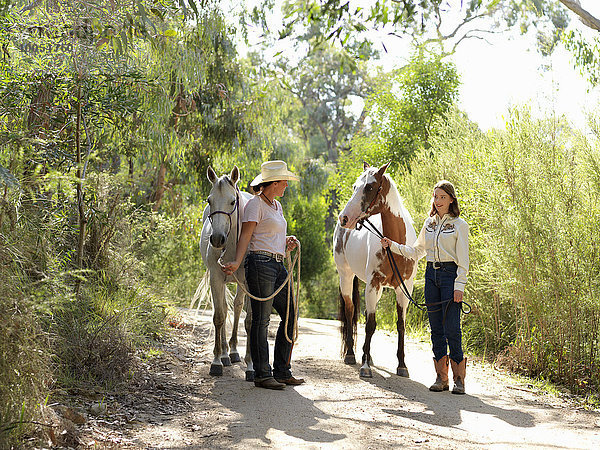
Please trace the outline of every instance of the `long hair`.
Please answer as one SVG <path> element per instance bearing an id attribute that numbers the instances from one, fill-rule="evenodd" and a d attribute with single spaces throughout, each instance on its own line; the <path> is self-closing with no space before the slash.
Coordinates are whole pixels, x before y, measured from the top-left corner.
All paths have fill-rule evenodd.
<path id="1" fill-rule="evenodd" d="M 460 217 L 460 209 L 455 191 L 454 185 L 450 182 L 446 180 L 441 180 L 433 187 L 433 192 L 439 188 L 446 192 L 454 201 L 449 205 L 449 209 L 448 213 L 454 217 Z M 437 212 L 433 199 L 431 207 L 430 216 L 434 216 Z"/>

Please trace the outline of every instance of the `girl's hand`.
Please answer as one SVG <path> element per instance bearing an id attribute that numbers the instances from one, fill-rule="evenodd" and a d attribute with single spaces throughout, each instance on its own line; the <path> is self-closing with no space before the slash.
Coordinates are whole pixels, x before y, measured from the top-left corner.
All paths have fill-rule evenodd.
<path id="1" fill-rule="evenodd" d="M 299 242 L 297 238 L 295 236 L 291 235 L 286 237 L 286 251 L 290 251 L 298 247 Z"/>
<path id="2" fill-rule="evenodd" d="M 233 262 L 232 262 L 221 265 L 221 270 L 226 273 L 224 274 L 231 275 L 239 268 L 240 264 L 239 262 L 235 261 Z"/>
<path id="3" fill-rule="evenodd" d="M 392 242 L 391 240 L 385 237 L 381 239 L 381 244 L 383 248 L 386 248 L 390 246 Z"/>
<path id="4" fill-rule="evenodd" d="M 458 303 L 462 302 L 463 298 L 463 291 L 458 290 L 454 290 L 454 302 Z"/>

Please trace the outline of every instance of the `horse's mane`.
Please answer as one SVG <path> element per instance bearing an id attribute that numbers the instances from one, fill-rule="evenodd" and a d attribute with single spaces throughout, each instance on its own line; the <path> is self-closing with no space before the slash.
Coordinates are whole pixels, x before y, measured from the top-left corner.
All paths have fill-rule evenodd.
<path id="1" fill-rule="evenodd" d="M 401 216 L 412 224 L 414 223 L 412 218 L 409 212 L 405 206 L 403 199 L 400 194 L 394 181 L 389 174 L 385 173 L 383 176 L 389 181 L 390 185 L 390 194 L 392 194 L 388 196 L 388 202 L 390 209 L 393 213 L 401 215 Z"/>

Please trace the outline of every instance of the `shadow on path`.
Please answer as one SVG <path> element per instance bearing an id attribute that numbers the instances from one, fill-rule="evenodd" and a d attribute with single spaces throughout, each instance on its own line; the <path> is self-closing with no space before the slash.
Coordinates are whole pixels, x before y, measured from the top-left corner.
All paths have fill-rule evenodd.
<path id="1" fill-rule="evenodd" d="M 369 382 L 382 389 L 394 392 L 412 402 L 417 402 L 425 407 L 424 411 L 413 411 L 406 409 L 386 409 L 385 412 L 411 420 L 415 420 L 432 425 L 456 427 L 462 423 L 461 412 L 465 411 L 492 416 L 516 427 L 525 428 L 531 428 L 536 426 L 534 415 L 515 409 L 506 409 L 486 403 L 479 398 L 468 394 L 462 395 L 454 395 L 449 391 L 441 392 L 430 392 L 427 387 L 408 378 L 401 378 L 383 368 L 376 369 L 389 375 L 389 378 L 375 372 Z"/>

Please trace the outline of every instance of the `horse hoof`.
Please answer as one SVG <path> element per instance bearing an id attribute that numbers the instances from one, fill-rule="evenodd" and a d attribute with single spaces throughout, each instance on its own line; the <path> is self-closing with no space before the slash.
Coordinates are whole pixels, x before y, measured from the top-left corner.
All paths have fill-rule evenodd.
<path id="1" fill-rule="evenodd" d="M 210 370 L 209 373 L 212 376 L 222 376 L 223 374 L 223 366 L 221 365 L 215 364 L 211 364 Z"/>
<path id="2" fill-rule="evenodd" d="M 254 381 L 255 377 L 255 372 L 253 371 L 246 371 L 245 374 L 245 380 L 250 382 Z"/>
<path id="3" fill-rule="evenodd" d="M 355 355 L 346 355 L 344 359 L 344 363 L 349 365 L 353 365 L 357 363 L 356 362 Z"/>
<path id="4" fill-rule="evenodd" d="M 226 357 L 221 357 L 221 361 L 223 365 L 224 366 L 231 366 L 232 364 L 231 360 L 228 356 Z"/>
<path id="5" fill-rule="evenodd" d="M 398 367 L 396 372 L 398 376 L 409 378 L 409 373 L 407 368 L 405 367 Z"/>
<path id="6" fill-rule="evenodd" d="M 372 378 L 372 372 L 370 368 L 361 368 L 360 371 L 360 377 L 363 378 Z"/>
<path id="7" fill-rule="evenodd" d="M 235 352 L 237 353 L 230 353 L 229 355 L 231 363 L 237 363 L 241 362 L 241 359 L 239 353 Z"/>

